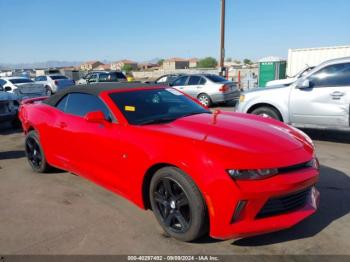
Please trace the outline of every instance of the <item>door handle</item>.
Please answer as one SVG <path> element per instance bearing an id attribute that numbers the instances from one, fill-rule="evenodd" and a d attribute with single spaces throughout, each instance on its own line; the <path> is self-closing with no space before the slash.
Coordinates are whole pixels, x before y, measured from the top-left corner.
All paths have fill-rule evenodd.
<path id="1" fill-rule="evenodd" d="M 330 94 L 333 98 L 334 99 L 340 99 L 343 95 L 344 97 L 345 93 L 338 91 L 336 91 Z"/>
<path id="2" fill-rule="evenodd" d="M 340 97 L 338 96 L 342 96 L 346 95 L 342 92 L 336 91 L 330 94 L 331 96 L 335 96 Z"/>

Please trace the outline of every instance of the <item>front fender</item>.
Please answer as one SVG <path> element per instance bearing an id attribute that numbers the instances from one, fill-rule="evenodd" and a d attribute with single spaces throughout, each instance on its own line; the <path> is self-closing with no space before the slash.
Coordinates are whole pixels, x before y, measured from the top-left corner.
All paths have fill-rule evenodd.
<path id="1" fill-rule="evenodd" d="M 283 98 L 278 99 L 274 99 L 263 97 L 261 97 L 257 96 L 250 99 L 241 106 L 239 106 L 239 112 L 247 113 L 254 107 L 258 105 L 268 105 L 273 107 L 277 109 L 281 115 L 285 123 L 290 123 L 288 105 L 288 101 Z"/>

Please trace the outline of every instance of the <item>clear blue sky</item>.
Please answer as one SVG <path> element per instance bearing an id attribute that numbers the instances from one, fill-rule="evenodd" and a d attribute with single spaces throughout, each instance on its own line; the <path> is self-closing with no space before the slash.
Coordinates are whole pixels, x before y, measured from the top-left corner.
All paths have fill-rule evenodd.
<path id="1" fill-rule="evenodd" d="M 218 57 L 219 39 L 220 0 L 102 0 L 98 1 L 76 0 L 0 0 L 0 63 L 36 62 L 49 60 L 74 61 L 97 59 L 115 60 L 125 58 L 141 61 L 164 57 L 196 57 L 211 56 Z M 227 0 L 226 49 L 226 56 L 240 59 L 247 58 L 255 59 L 270 55 L 286 57 L 288 48 L 325 46 L 350 44 L 350 0 Z"/>

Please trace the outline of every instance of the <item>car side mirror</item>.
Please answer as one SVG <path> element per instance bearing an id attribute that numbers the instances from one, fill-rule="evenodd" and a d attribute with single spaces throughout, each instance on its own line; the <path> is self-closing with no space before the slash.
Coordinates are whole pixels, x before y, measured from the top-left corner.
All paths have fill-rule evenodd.
<path id="1" fill-rule="evenodd" d="M 300 89 L 306 89 L 311 87 L 311 84 L 309 80 L 307 79 L 301 81 L 297 84 L 297 88 Z"/>
<path id="2" fill-rule="evenodd" d="M 93 112 L 90 112 L 85 115 L 85 119 L 87 122 L 96 123 L 102 123 L 107 121 L 103 112 L 101 111 L 97 111 Z"/>
<path id="3" fill-rule="evenodd" d="M 7 86 L 4 88 L 5 93 L 6 92 L 8 92 L 12 90 L 11 87 Z"/>

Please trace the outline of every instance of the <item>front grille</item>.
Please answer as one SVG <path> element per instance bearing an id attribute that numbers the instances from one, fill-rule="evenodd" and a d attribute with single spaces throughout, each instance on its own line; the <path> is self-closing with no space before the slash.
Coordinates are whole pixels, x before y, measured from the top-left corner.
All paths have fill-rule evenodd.
<path id="1" fill-rule="evenodd" d="M 278 169 L 278 173 L 282 174 L 285 173 L 292 172 L 308 168 L 312 167 L 313 161 L 313 160 L 299 164 L 297 164 L 292 166 L 281 168 Z"/>
<path id="2" fill-rule="evenodd" d="M 311 188 L 308 188 L 308 189 L 294 193 L 290 195 L 278 198 L 270 199 L 267 202 L 260 211 L 256 217 L 258 218 L 262 218 L 277 215 L 294 211 L 303 207 L 306 205 L 308 198 L 310 194 Z"/>

